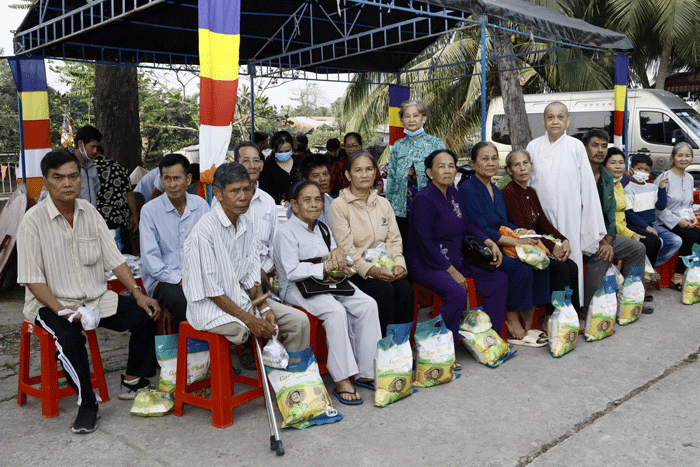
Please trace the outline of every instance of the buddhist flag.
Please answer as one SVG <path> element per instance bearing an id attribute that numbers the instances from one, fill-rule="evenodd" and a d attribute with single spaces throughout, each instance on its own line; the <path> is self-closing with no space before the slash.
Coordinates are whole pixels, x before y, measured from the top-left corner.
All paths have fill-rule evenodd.
<path id="1" fill-rule="evenodd" d="M 51 150 L 50 127 L 46 75 L 44 59 L 40 57 L 31 57 L 15 56 L 7 59 L 14 78 L 20 100 L 22 124 L 21 159 L 20 167 L 17 173 L 17 178 L 20 183 L 26 176 L 26 184 L 29 195 L 35 198 L 39 197 L 43 182 L 40 167 L 40 163 L 45 154 Z"/>
<path id="2" fill-rule="evenodd" d="M 410 88 L 406 86 L 396 85 L 389 85 L 389 145 L 392 146 L 399 139 L 404 138 L 403 125 L 399 116 L 399 111 L 402 103 L 410 98 Z"/>
<path id="3" fill-rule="evenodd" d="M 198 14 L 199 18 L 200 95 L 200 132 L 199 147 L 201 174 L 201 181 L 208 184 L 212 182 L 215 168 L 224 162 L 230 141 L 237 94 L 240 34 L 240 0 L 199 0 Z"/>
<path id="4" fill-rule="evenodd" d="M 622 54 L 617 54 L 616 58 L 615 67 L 614 96 L 615 101 L 614 114 L 614 146 L 624 151 L 623 138 L 625 123 L 626 96 L 629 64 L 629 56 Z"/>

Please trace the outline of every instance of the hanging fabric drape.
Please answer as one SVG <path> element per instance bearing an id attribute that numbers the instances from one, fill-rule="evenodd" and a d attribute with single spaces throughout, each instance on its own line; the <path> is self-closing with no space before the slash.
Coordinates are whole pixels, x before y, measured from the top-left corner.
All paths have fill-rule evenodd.
<path id="1" fill-rule="evenodd" d="M 616 54 L 615 70 L 614 93 L 615 102 L 614 113 L 614 146 L 624 151 L 624 137 L 626 100 L 629 63 L 629 56 L 622 54 Z"/>

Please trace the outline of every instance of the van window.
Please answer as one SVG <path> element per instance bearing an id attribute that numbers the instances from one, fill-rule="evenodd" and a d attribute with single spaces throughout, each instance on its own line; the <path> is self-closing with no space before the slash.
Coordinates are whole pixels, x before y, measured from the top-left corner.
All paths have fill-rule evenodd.
<path id="1" fill-rule="evenodd" d="M 580 140 L 587 131 L 594 129 L 600 129 L 606 131 L 612 139 L 613 131 L 613 111 L 596 111 L 594 112 L 579 112 L 571 113 L 571 124 L 567 130 L 567 134 Z M 492 141 L 497 143 L 509 145 L 511 144 L 507 120 L 503 114 L 493 116 L 492 133 Z M 538 113 L 536 114 L 528 114 L 528 119 L 533 139 L 546 134 L 542 122 L 542 115 Z"/>
<path id="2" fill-rule="evenodd" d="M 694 133 L 694 138 L 700 138 L 700 114 L 696 110 L 691 108 L 692 109 L 673 109 L 673 111 L 678 118 Z M 698 149 L 698 147 L 694 140 L 689 142 L 694 149 Z"/>
<path id="3" fill-rule="evenodd" d="M 651 111 L 640 111 L 640 134 L 643 140 L 650 143 L 664 145 L 673 146 L 673 130 L 680 130 L 679 125 L 667 115 L 661 112 Z"/>

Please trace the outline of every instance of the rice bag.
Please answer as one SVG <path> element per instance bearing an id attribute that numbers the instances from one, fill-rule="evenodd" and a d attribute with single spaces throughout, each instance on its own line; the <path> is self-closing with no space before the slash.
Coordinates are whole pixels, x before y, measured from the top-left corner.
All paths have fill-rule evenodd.
<path id="1" fill-rule="evenodd" d="M 617 321 L 621 325 L 627 325 L 637 320 L 641 313 L 644 301 L 645 291 L 641 278 L 642 271 L 642 267 L 631 267 L 629 276 L 625 280 L 623 286 L 621 304 L 618 299 Z"/>
<path id="2" fill-rule="evenodd" d="M 155 336 L 156 356 L 161 369 L 160 373 L 158 390 L 166 392 L 174 392 L 176 380 L 177 360 L 178 334 L 171 335 L 165 335 Z M 210 372 L 210 361 L 209 348 L 207 342 L 195 339 L 189 338 L 187 344 L 188 349 L 187 364 L 187 384 L 202 380 L 208 377 Z"/>
<path id="3" fill-rule="evenodd" d="M 403 324 L 387 325 L 387 337 L 378 341 L 375 362 L 375 397 L 374 404 L 379 407 L 383 407 L 412 394 L 413 355 L 409 339 L 413 326 L 413 322 Z"/>
<path id="4" fill-rule="evenodd" d="M 696 244 L 693 247 L 693 255 L 680 257 L 687 268 L 684 274 L 684 277 L 682 291 L 682 304 L 692 304 L 700 302 L 700 245 Z"/>
<path id="5" fill-rule="evenodd" d="M 571 351 L 575 348 L 577 342 L 579 327 L 579 321 L 577 313 L 571 303 L 572 290 L 567 287 L 565 291 L 556 291 L 552 293 L 552 304 L 555 308 L 555 310 L 548 320 L 548 335 L 550 351 L 553 357 L 560 357 Z"/>
<path id="6" fill-rule="evenodd" d="M 455 357 L 454 340 L 451 331 L 445 327 L 441 314 L 432 319 L 418 324 L 414 335 L 417 351 L 417 365 L 414 386 L 423 387 L 429 387 L 449 382 L 455 379 L 454 367 Z"/>
<path id="7" fill-rule="evenodd" d="M 382 268 L 393 274 L 395 266 L 395 264 L 391 255 L 386 249 L 385 243 L 380 243 L 375 247 L 366 249 L 362 255 L 362 259 L 374 265 Z"/>
<path id="8" fill-rule="evenodd" d="M 266 373 L 275 393 L 279 409 L 284 419 L 281 425 L 282 428 L 292 427 L 302 429 L 312 425 L 331 423 L 342 420 L 342 415 L 333 406 L 320 375 L 317 362 L 311 347 L 301 351 L 289 353 L 289 364 L 284 370 L 265 366 Z"/>
<path id="9" fill-rule="evenodd" d="M 492 328 L 492 324 L 489 316 L 484 312 L 482 307 L 478 307 L 464 313 L 459 332 L 461 342 L 478 362 L 487 366 L 494 368 L 499 366 L 506 360 L 515 354 L 518 351 L 511 351 L 511 346 L 500 337 Z"/>
<path id="10" fill-rule="evenodd" d="M 131 407 L 130 412 L 131 414 L 144 417 L 150 417 L 163 416 L 172 410 L 174 403 L 172 399 L 168 393 L 153 389 L 147 388 L 142 388 L 138 390 Z"/>
<path id="11" fill-rule="evenodd" d="M 597 341 L 612 335 L 617 312 L 616 279 L 615 275 L 606 275 L 604 279 L 603 287 L 595 292 L 588 309 L 585 327 L 585 337 L 586 341 Z"/>

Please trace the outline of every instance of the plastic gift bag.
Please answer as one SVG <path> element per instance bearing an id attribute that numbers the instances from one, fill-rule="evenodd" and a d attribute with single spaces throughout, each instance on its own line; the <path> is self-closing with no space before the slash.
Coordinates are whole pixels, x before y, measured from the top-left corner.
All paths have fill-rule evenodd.
<path id="1" fill-rule="evenodd" d="M 560 357 L 571 351 L 575 348 L 577 342 L 579 327 L 579 321 L 577 313 L 571 303 L 572 290 L 567 287 L 565 291 L 556 291 L 552 293 L 552 304 L 555 308 L 555 310 L 548 320 L 548 335 L 550 351 L 553 357 Z"/>
<path id="2" fill-rule="evenodd" d="M 595 292 L 588 309 L 585 327 L 585 337 L 586 341 L 597 341 L 612 335 L 617 312 L 616 277 L 613 275 L 606 275 L 604 279 L 603 287 Z"/>
<path id="3" fill-rule="evenodd" d="M 518 257 L 521 261 L 539 270 L 544 270 L 549 266 L 550 260 L 546 252 L 536 245 L 519 245 L 515 247 Z"/>
<path id="4" fill-rule="evenodd" d="M 395 264 L 391 255 L 386 249 L 385 243 L 379 243 L 376 247 L 365 250 L 362 256 L 362 259 L 372 264 L 372 265 L 380 267 L 393 274 L 395 266 Z"/>
<path id="5" fill-rule="evenodd" d="M 378 341 L 375 362 L 375 397 L 374 404 L 379 407 L 383 407 L 412 394 L 413 355 L 409 339 L 413 326 L 413 322 L 403 324 L 387 325 L 387 337 Z"/>
<path id="6" fill-rule="evenodd" d="M 684 274 L 683 286 L 682 289 L 682 303 L 687 305 L 700 302 L 700 245 L 696 244 L 693 247 L 693 255 L 685 256 L 681 258 L 687 268 Z"/>
<path id="7" fill-rule="evenodd" d="M 445 327 L 441 314 L 432 319 L 418 324 L 414 335 L 417 351 L 417 361 L 416 374 L 414 386 L 423 387 L 429 387 L 449 382 L 456 378 L 453 366 L 455 362 L 455 356 L 454 339 L 451 331 Z"/>
<path id="8" fill-rule="evenodd" d="M 174 403 L 169 394 L 158 390 L 147 388 L 142 388 L 138 390 L 131 407 L 130 412 L 131 414 L 144 417 L 151 417 L 162 416 L 168 413 L 172 410 Z"/>
<path id="9" fill-rule="evenodd" d="M 289 353 L 289 364 L 284 370 L 265 366 L 265 370 L 276 396 L 278 407 L 284 419 L 281 425 L 282 428 L 290 427 L 302 429 L 312 425 L 317 425 L 331 423 L 342 420 L 342 416 L 333 406 L 320 375 L 317 362 L 310 347 L 302 351 Z"/>
<path id="10" fill-rule="evenodd" d="M 615 276 L 616 280 L 616 290 L 621 291 L 623 286 L 624 280 L 624 278 L 619 269 L 613 264 L 611 264 L 606 273 L 606 275 L 611 275 Z"/>
<path id="11" fill-rule="evenodd" d="M 644 301 L 645 291 L 641 278 L 642 271 L 642 267 L 631 267 L 629 276 L 625 280 L 623 284 L 622 297 L 621 304 L 618 299 L 617 321 L 621 325 L 627 325 L 637 320 L 641 313 Z"/>
<path id="12" fill-rule="evenodd" d="M 289 356 L 286 350 L 278 340 L 279 327 L 275 326 L 275 333 L 271 338 L 268 343 L 264 346 L 262 354 L 264 366 L 283 369 L 287 367 L 288 365 Z"/>
<path id="13" fill-rule="evenodd" d="M 500 366 L 503 362 L 515 354 L 518 350 L 511 350 L 511 346 L 501 338 L 499 334 L 492 329 L 492 324 L 489 316 L 484 312 L 482 307 L 478 307 L 465 313 L 462 320 L 459 333 L 461 342 L 473 356 L 480 363 L 493 368 Z"/>
<path id="14" fill-rule="evenodd" d="M 158 388 L 160 391 L 171 392 L 175 390 L 177 362 L 178 334 L 166 335 L 155 336 L 156 356 L 161 369 Z M 196 339 L 189 338 L 187 344 L 188 349 L 187 364 L 187 384 L 202 380 L 209 376 L 210 364 L 209 348 L 207 342 Z"/>

